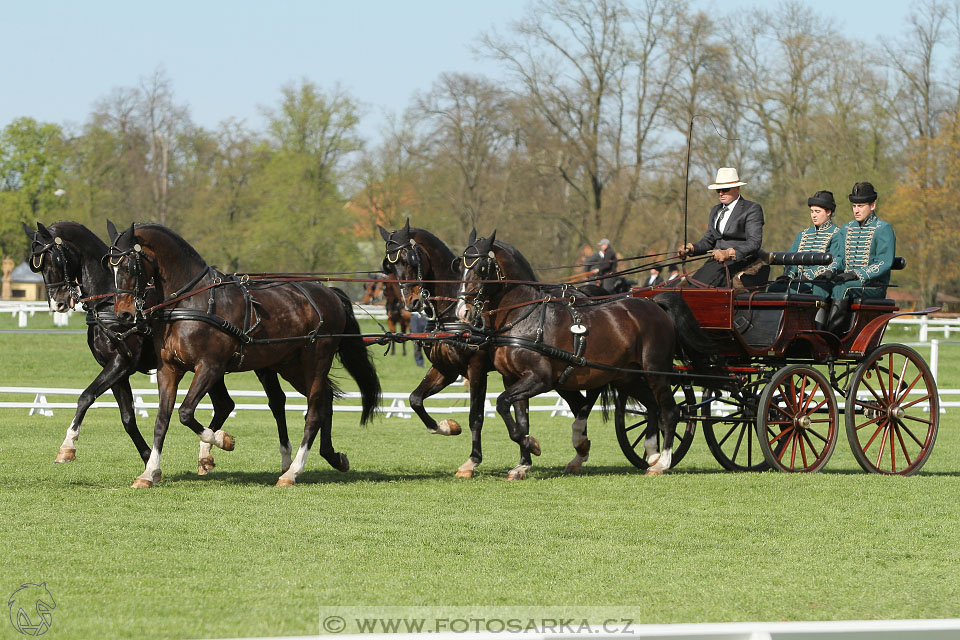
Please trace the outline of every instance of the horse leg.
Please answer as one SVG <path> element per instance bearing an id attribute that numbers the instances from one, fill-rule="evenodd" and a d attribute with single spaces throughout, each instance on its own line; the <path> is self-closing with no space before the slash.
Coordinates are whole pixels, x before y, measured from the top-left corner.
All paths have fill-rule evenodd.
<path id="1" fill-rule="evenodd" d="M 655 396 L 645 382 L 639 381 L 634 391 L 634 396 L 647 409 L 647 423 L 644 433 L 644 444 L 646 459 L 650 469 L 657 465 L 662 455 L 658 445 L 658 438 L 660 431 L 660 406 Z M 646 475 L 658 475 L 660 471 L 648 471 Z M 620 392 L 625 401 L 628 394 L 624 392 Z"/>
<path id="2" fill-rule="evenodd" d="M 142 460 L 145 465 L 152 451 L 137 427 L 133 395 L 128 376 L 121 376 L 111 388 L 119 407 L 122 423 L 126 432 L 134 443 Z"/>
<path id="3" fill-rule="evenodd" d="M 655 378 L 649 377 L 652 394 L 656 399 L 660 421 L 660 428 L 663 433 L 663 443 L 661 455 L 647 471 L 647 475 L 656 475 L 667 471 L 672 465 L 672 448 L 677 425 L 680 417 L 680 410 L 675 400 L 671 386 L 664 378 Z"/>
<path id="4" fill-rule="evenodd" d="M 276 486 L 293 486 L 296 482 L 297 475 L 303 471 L 308 454 L 319 431 L 321 438 L 320 454 L 336 469 L 344 472 L 349 470 L 349 462 L 346 455 L 333 449 L 331 436 L 333 407 L 333 390 L 328 384 L 324 384 L 322 389 L 312 392 L 308 399 L 308 407 L 305 423 L 304 437 L 289 469 L 282 474 L 278 480 Z"/>
<path id="5" fill-rule="evenodd" d="M 457 373 L 450 374 L 442 372 L 434 366 L 426 374 L 414 391 L 410 394 L 409 399 L 411 407 L 431 434 L 452 435 L 459 435 L 462 430 L 460 426 L 455 420 L 445 419 L 438 424 L 427 412 L 424 407 L 425 399 L 437 393 L 456 380 Z"/>
<path id="6" fill-rule="evenodd" d="M 215 431 L 209 427 L 204 427 L 195 417 L 196 408 L 203 396 L 207 394 L 217 384 L 223 385 L 223 377 L 224 373 L 221 367 L 210 366 L 202 362 L 196 365 L 194 378 L 186 395 L 179 409 L 179 418 L 182 424 L 194 431 L 204 443 L 213 444 L 227 451 L 233 450 L 235 446 L 235 439 L 227 432 L 220 430 Z M 225 386 L 222 391 L 226 391 Z"/>
<path id="7" fill-rule="evenodd" d="M 567 402 L 575 417 L 572 427 L 571 437 L 575 455 L 565 468 L 564 473 L 582 473 L 582 464 L 589 459 L 590 442 L 587 436 L 587 419 L 596 401 L 600 394 L 600 390 L 588 390 L 585 396 L 578 392 L 558 390 L 559 395 Z"/>
<path id="8" fill-rule="evenodd" d="M 407 317 L 401 315 L 400 326 L 400 330 L 402 334 L 409 333 L 409 326 L 408 322 Z M 406 340 L 401 342 L 402 352 L 402 356 L 405 357 L 406 355 Z M 405 313 L 409 316 L 408 312 L 403 311 L 401 314 Z"/>
<path id="9" fill-rule="evenodd" d="M 288 435 L 285 410 L 286 395 L 280 385 L 277 372 L 267 369 L 260 369 L 255 372 L 267 395 L 269 407 L 276 421 L 280 448 L 282 473 L 288 470 L 292 461 L 292 450 Z"/>
<path id="10" fill-rule="evenodd" d="M 219 431 L 235 407 L 235 403 L 229 394 L 222 378 L 212 386 L 209 393 L 214 409 L 214 413 L 209 428 L 215 432 Z M 205 475 L 216 466 L 211 452 L 211 444 L 201 440 L 198 459 L 198 475 Z"/>
<path id="11" fill-rule="evenodd" d="M 480 359 L 473 359 L 470 364 L 468 379 L 470 386 L 470 401 L 469 424 L 472 441 L 472 449 L 468 460 L 459 467 L 455 475 L 459 478 L 473 478 L 474 468 L 482 462 L 481 432 L 483 424 L 487 381 L 486 366 L 482 363 L 475 365 L 474 362 Z"/>
<path id="12" fill-rule="evenodd" d="M 55 462 L 64 463 L 73 461 L 76 456 L 76 443 L 85 414 L 94 401 L 108 389 L 112 388 L 120 379 L 129 375 L 125 361 L 119 354 L 115 354 L 108 364 L 84 390 L 78 399 L 77 408 L 75 415 L 66 432 L 65 438 L 60 447 Z M 128 430 L 143 460 L 149 455 L 149 448 L 137 430 L 134 422 L 133 431 L 136 437 Z M 121 419 L 126 429 L 128 424 L 123 418 L 123 413 L 121 409 Z"/>
<path id="13" fill-rule="evenodd" d="M 529 413 L 526 409 L 529 398 L 549 390 L 551 386 L 549 382 L 532 371 L 527 371 L 517 382 L 509 386 L 497 399 L 497 411 L 505 423 L 511 438 L 520 448 L 521 457 L 519 464 L 508 473 L 507 480 L 522 480 L 532 465 L 531 454 L 540 456 L 540 446 L 536 439 L 529 435 Z M 516 411 L 516 420 L 510 413 L 511 406 L 517 407 L 517 402 L 523 402 L 524 410 Z"/>
<path id="14" fill-rule="evenodd" d="M 143 473 L 135 479 L 132 488 L 149 488 L 160 482 L 162 475 L 160 464 L 163 443 L 176 400 L 177 386 L 183 376 L 183 372 L 168 366 L 161 366 L 157 373 L 159 394 L 158 411 L 155 426 L 153 447 L 148 459 Z"/>

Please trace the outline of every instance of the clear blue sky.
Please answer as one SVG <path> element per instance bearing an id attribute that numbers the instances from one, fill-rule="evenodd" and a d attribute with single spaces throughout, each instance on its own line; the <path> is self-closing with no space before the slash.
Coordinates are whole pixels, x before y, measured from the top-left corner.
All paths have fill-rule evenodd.
<path id="1" fill-rule="evenodd" d="M 400 113 L 415 92 L 427 90 L 442 71 L 497 73 L 491 62 L 475 60 L 469 48 L 480 32 L 495 27 L 501 30 L 524 13 L 525 0 L 165 0 L 0 0 L 0 128 L 21 115 L 62 124 L 82 124 L 97 101 L 117 87 L 131 87 L 161 66 L 172 81 L 176 103 L 188 104 L 195 122 L 210 129 L 228 117 L 244 119 L 255 129 L 263 125 L 258 105 L 276 106 L 282 85 L 305 77 L 327 90 L 337 82 L 367 107 L 363 131 L 373 133 L 386 113 Z M 907 0 L 805 0 L 808 5 L 847 35 L 892 37 L 911 6 Z M 726 13 L 740 9 L 746 18 L 757 2 L 693 0 L 694 6 Z"/>

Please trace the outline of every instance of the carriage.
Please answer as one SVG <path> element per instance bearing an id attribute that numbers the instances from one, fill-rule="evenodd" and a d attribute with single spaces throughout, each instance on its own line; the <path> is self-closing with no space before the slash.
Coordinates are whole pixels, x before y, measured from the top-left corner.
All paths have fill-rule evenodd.
<path id="1" fill-rule="evenodd" d="M 826 304 L 822 297 L 810 294 L 749 291 L 743 288 L 685 288 L 679 290 L 703 329 L 717 342 L 724 364 L 707 376 L 699 375 L 686 366 L 676 365 L 675 393 L 681 396 L 682 418 L 673 455 L 674 467 L 689 450 L 699 424 L 711 453 L 726 470 L 757 471 L 772 468 L 789 472 L 817 472 L 826 465 L 839 439 L 842 402 L 843 423 L 854 457 L 864 470 L 875 473 L 909 475 L 917 472 L 930 456 L 937 435 L 940 409 L 936 382 L 927 363 L 916 351 L 902 344 L 880 344 L 889 320 L 899 316 L 929 314 L 938 308 L 901 312 L 893 299 L 865 299 L 851 305 L 851 319 L 841 336 L 815 328 L 815 315 Z M 646 410 L 642 406 L 616 411 L 616 432 L 621 449 L 632 464 L 645 469 L 642 433 L 647 423 Z M 763 254 L 767 264 L 795 264 L 810 254 Z M 630 295 L 647 298 L 665 290 L 661 287 L 634 288 Z M 898 256 L 892 268 L 903 269 L 906 261 Z"/>

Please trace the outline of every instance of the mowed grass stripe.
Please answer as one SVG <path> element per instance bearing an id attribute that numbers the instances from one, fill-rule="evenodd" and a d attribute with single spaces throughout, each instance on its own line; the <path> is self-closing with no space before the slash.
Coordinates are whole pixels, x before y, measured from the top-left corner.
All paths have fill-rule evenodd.
<path id="1" fill-rule="evenodd" d="M 485 459 L 473 481 L 452 478 L 470 451 L 469 435 L 450 438 L 428 435 L 417 420 L 389 419 L 361 428 L 352 414 L 336 414 L 333 443 L 350 456 L 352 471 L 340 475 L 313 453 L 297 488 L 274 489 L 279 470 L 276 430 L 268 413 L 241 413 L 226 426 L 239 440 L 235 452 L 216 451 L 217 469 L 208 477 L 196 477 L 197 438 L 182 425 L 172 424 L 164 451 L 164 483 L 151 491 L 126 488 L 142 468 L 114 410 L 92 410 L 83 429 L 76 463 L 55 466 L 52 461 L 72 413 L 58 410 L 53 418 L 27 417 L 25 410 L 0 410 L 0 587 L 11 593 L 22 583 L 46 581 L 57 601 L 53 630 L 60 637 L 204 637 L 317 633 L 319 605 L 379 604 L 630 605 L 648 612 L 644 622 L 960 617 L 958 469 L 957 412 L 944 415 L 936 449 L 920 476 L 889 479 L 861 473 L 842 437 L 826 472 L 812 476 L 722 473 L 699 436 L 678 470 L 659 478 L 645 478 L 628 465 L 617 447 L 612 425 L 591 420 L 592 454 L 583 477 L 561 475 L 571 455 L 569 421 L 535 413 L 533 431 L 544 447 L 530 479 L 517 484 L 502 481 L 519 457 L 499 418 L 488 418 L 484 433 Z M 83 386 L 97 373 L 81 336 L 0 336 L 4 363 L 11 362 L 2 384 Z M 420 376 L 410 357 L 383 357 L 375 350 L 386 389 L 408 390 Z M 302 417 L 288 413 L 293 440 L 302 434 Z M 230 375 L 227 386 L 250 389 L 257 383 Z M 150 434 L 153 415 L 139 423 Z M 50 363 L 52 373 L 44 374 L 38 362 Z"/>

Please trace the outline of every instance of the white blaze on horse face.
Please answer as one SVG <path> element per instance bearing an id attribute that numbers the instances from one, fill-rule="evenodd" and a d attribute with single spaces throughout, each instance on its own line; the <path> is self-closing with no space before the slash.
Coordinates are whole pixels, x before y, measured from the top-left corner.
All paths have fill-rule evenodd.
<path id="1" fill-rule="evenodd" d="M 465 282 L 467 273 L 467 269 L 465 267 L 462 271 L 460 279 L 462 281 L 459 288 L 456 312 L 457 318 L 463 322 L 467 322 L 467 306 L 465 300 Z"/>

